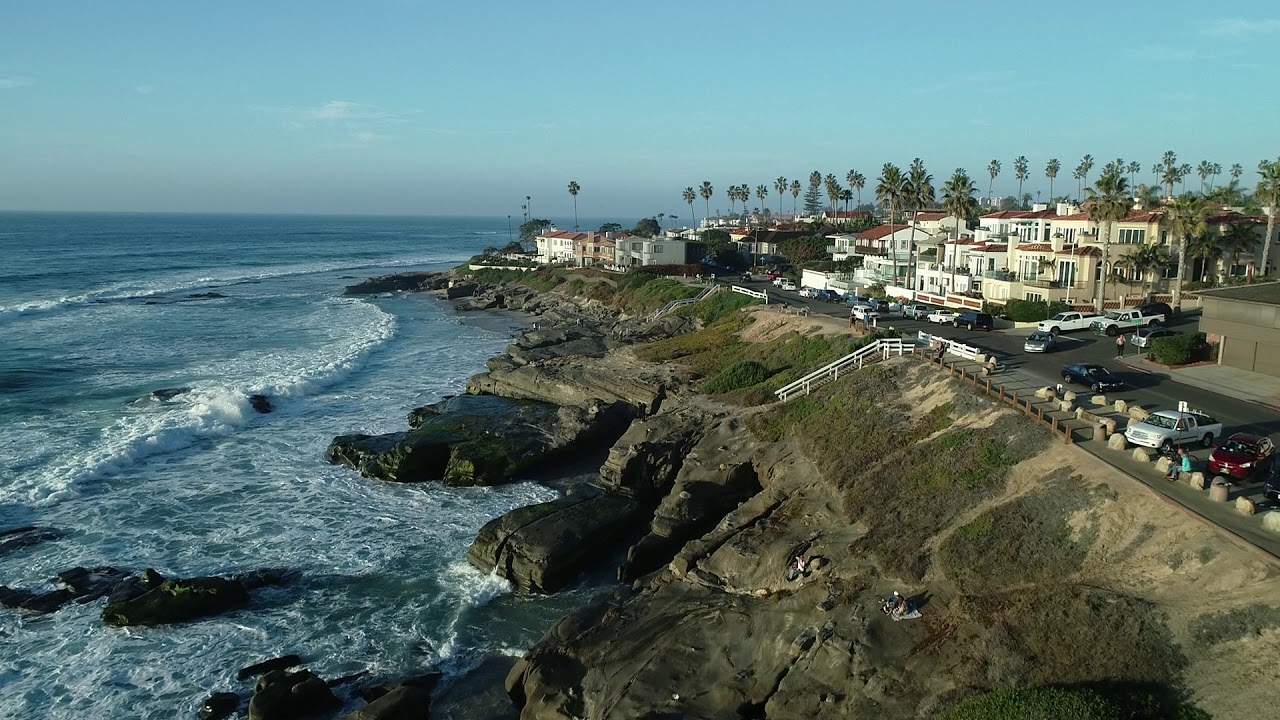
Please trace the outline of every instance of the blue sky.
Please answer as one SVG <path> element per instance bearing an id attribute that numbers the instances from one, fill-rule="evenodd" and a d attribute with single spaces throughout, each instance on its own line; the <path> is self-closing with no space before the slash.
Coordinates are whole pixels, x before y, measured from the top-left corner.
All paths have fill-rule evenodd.
<path id="1" fill-rule="evenodd" d="M 1273 92 L 1280 10 L 1273 2 L 1193 2 L 958 3 L 947 0 L 901 3 L 708 1 L 578 2 L 391 0 L 192 3 L 188 2 L 13 1 L 0 11 L 0 209 L 517 215 L 527 194 L 537 215 L 564 221 L 573 216 L 567 181 L 578 180 L 582 216 L 689 215 L 679 191 L 708 179 L 718 189 L 711 208 L 729 209 L 723 192 L 730 184 L 771 185 L 774 178 L 859 169 L 873 181 L 884 161 L 905 165 L 920 156 L 937 179 L 966 167 L 985 193 L 987 161 L 998 157 L 1006 167 L 995 193 L 1013 193 L 1012 158 L 1025 153 L 1033 169 L 1026 190 L 1048 192 L 1043 165 L 1054 156 L 1065 166 L 1056 187 L 1061 194 L 1079 157 L 1138 159 L 1147 168 L 1170 147 L 1188 162 L 1243 163 L 1251 184 L 1258 159 L 1275 157 L 1280 98 Z"/>

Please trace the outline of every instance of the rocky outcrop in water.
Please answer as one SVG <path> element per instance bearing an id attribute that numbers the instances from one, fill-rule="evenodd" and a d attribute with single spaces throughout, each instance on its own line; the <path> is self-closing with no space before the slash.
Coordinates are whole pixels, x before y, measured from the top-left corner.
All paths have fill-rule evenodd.
<path id="1" fill-rule="evenodd" d="M 575 448 L 590 443 L 608 443 L 621 432 L 630 416 L 630 409 L 624 405 L 595 402 L 563 407 L 546 403 L 514 400 L 500 397 L 467 395 L 449 398 L 410 413 L 411 430 L 382 436 L 350 435 L 334 438 L 325 456 L 331 462 L 349 466 L 367 477 L 400 482 L 442 481 L 451 485 L 494 485 L 509 482 Z"/>
<path id="2" fill-rule="evenodd" d="M 257 682 L 248 710 L 249 720 L 299 720 L 326 716 L 342 704 L 323 680 L 306 669 L 291 673 L 284 670 L 274 670 L 261 677 Z"/>
<path id="3" fill-rule="evenodd" d="M 86 603 L 106 595 L 131 575 L 127 572 L 110 567 L 85 568 L 77 567 L 58 574 L 56 579 L 63 587 L 52 591 L 40 592 L 0 586 L 0 606 L 40 613 L 51 613 L 71 602 Z"/>
<path id="4" fill-rule="evenodd" d="M 250 591 L 266 586 L 280 584 L 286 580 L 286 572 L 278 570 L 265 569 L 228 578 L 218 577 L 175 578 L 169 579 L 152 570 L 121 582 L 113 589 L 102 614 L 104 622 L 111 625 L 126 626 L 150 626 L 186 622 L 238 609 L 248 604 L 251 598 Z"/>
<path id="5" fill-rule="evenodd" d="M 59 530 L 34 526 L 24 526 L 0 531 L 0 556 L 49 541 L 61 538 L 64 534 Z"/>
<path id="6" fill-rule="evenodd" d="M 370 278 L 345 288 L 344 295 L 361 295 L 378 294 L 390 292 L 411 292 L 437 290 L 444 288 L 450 282 L 448 273 L 428 272 L 406 272 L 374 278 Z"/>

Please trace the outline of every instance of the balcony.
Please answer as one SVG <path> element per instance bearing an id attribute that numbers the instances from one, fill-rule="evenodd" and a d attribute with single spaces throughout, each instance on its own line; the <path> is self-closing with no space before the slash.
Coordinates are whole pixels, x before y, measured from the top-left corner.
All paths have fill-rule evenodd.
<path id="1" fill-rule="evenodd" d="M 1023 279 L 1022 284 L 1026 287 L 1048 289 L 1062 289 L 1081 290 L 1085 289 L 1085 284 L 1080 282 L 1073 283 L 1047 279 Z"/>
<path id="2" fill-rule="evenodd" d="M 982 272 L 982 277 L 985 279 L 1009 282 L 1016 282 L 1018 279 L 1016 272 L 1004 270 L 990 270 Z"/>
<path id="3" fill-rule="evenodd" d="M 838 245 L 827 245 L 826 248 L 826 253 L 833 254 L 839 252 L 846 252 Z"/>

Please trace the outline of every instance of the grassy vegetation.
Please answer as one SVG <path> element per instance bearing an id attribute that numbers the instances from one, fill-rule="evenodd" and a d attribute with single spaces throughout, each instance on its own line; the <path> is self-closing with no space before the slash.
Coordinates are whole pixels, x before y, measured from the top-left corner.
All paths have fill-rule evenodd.
<path id="1" fill-rule="evenodd" d="M 738 293 L 721 290 L 700 302 L 678 309 L 676 313 L 683 316 L 693 317 L 701 320 L 705 323 L 712 323 L 749 305 L 758 304 L 760 300 Z"/>
<path id="2" fill-rule="evenodd" d="M 1096 691 L 1087 687 L 1054 687 L 1005 689 L 965 698 L 942 715 L 942 720 L 1005 720 L 1018 719 L 1071 720 L 1208 720 L 1208 714 L 1186 703 L 1162 701 L 1158 698 L 1159 689 L 1154 690 L 1139 686 Z"/>
<path id="3" fill-rule="evenodd" d="M 1190 633 L 1196 644 L 1203 648 L 1208 648 L 1224 643 L 1261 635 L 1266 630 L 1280 627 L 1280 609 L 1272 605 L 1256 604 L 1250 606 L 1217 613 L 1206 614 L 1195 619 L 1190 626 Z"/>
<path id="4" fill-rule="evenodd" d="M 702 386 L 702 391 L 711 394 L 719 394 L 739 390 L 743 390 L 767 381 L 774 373 L 766 366 L 753 360 L 744 360 L 731 365 L 720 372 Z"/>

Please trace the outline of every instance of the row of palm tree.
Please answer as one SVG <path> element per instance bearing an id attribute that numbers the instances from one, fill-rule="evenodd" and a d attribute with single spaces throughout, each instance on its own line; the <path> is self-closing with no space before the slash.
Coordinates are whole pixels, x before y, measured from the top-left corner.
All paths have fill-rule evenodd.
<path id="1" fill-rule="evenodd" d="M 1223 165 L 1203 159 L 1194 169 L 1189 163 L 1179 163 L 1175 152 L 1170 150 L 1163 154 L 1161 160 L 1152 167 L 1152 172 L 1156 179 L 1156 185 L 1166 187 L 1165 198 L 1174 198 L 1174 185 L 1181 185 L 1185 190 L 1185 181 L 1193 172 L 1199 176 L 1201 194 L 1206 195 L 1214 190 L 1219 176 L 1223 171 Z M 1071 175 L 1078 183 L 1076 198 L 1081 198 L 1095 161 L 1092 155 L 1085 154 Z M 1013 160 L 1014 173 L 1018 183 L 1018 198 L 1023 198 L 1023 184 L 1029 177 L 1029 162 L 1025 156 L 1019 156 Z M 1119 164 L 1121 175 L 1127 175 L 1129 187 L 1135 189 L 1148 187 L 1138 185 L 1137 176 L 1143 166 L 1137 160 Z M 1050 183 L 1049 197 L 1054 199 L 1053 185 L 1062 168 L 1061 163 L 1056 157 L 1046 163 L 1045 174 Z M 987 167 L 989 178 L 988 198 L 992 196 L 994 183 L 1004 167 L 999 159 L 992 159 Z M 1238 182 L 1243 173 L 1243 166 L 1236 162 L 1229 169 L 1234 182 Z"/>

